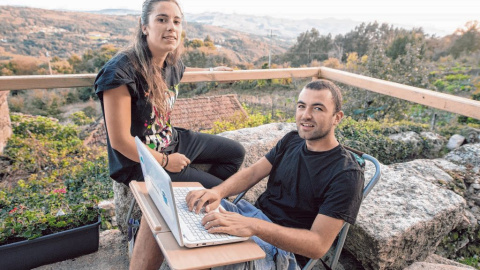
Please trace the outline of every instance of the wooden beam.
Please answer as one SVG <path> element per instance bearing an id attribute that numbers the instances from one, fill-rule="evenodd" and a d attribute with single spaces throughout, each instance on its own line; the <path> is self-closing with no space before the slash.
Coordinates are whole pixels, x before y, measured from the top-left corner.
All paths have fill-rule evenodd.
<path id="1" fill-rule="evenodd" d="M 328 79 L 382 94 L 447 111 L 475 118 L 480 120 L 480 101 L 476 101 L 469 99 L 446 94 L 433 91 L 386 81 L 346 72 L 324 67 L 318 68 L 305 68 L 283 69 L 256 70 L 220 71 L 211 72 L 207 71 L 191 72 L 186 72 L 182 80 L 185 83 L 205 81 L 212 81 L 225 82 L 243 80 L 273 79 L 286 78 L 323 78 Z M 0 76 L 0 91 L 32 89 L 68 88 L 81 87 L 93 87 L 93 85 L 96 74 L 76 74 L 74 75 L 47 75 L 13 76 Z"/>
<path id="2" fill-rule="evenodd" d="M 346 72 L 324 67 L 321 67 L 320 77 L 338 82 L 372 91 L 378 93 L 409 101 L 446 111 L 459 114 L 477 119 L 480 119 L 480 101 L 460 97 L 424 89 L 387 81 L 364 76 Z"/>
<path id="3" fill-rule="evenodd" d="M 271 69 L 249 70 L 221 71 L 214 72 L 204 71 L 186 72 L 183 77 L 181 81 L 185 83 L 205 81 L 214 81 L 223 82 L 227 81 L 250 80 L 268 79 L 291 78 L 296 78 L 319 77 L 319 68 L 296 68 L 292 69 Z"/>
<path id="4" fill-rule="evenodd" d="M 243 80 L 273 79 L 286 78 L 296 78 L 319 77 L 319 68 L 296 68 L 294 69 L 246 70 L 230 71 L 204 71 L 186 72 L 181 81 L 185 83 L 207 81 L 214 81 L 223 82 Z M 60 88 L 89 87 L 93 85 L 96 74 L 76 74 L 74 75 L 39 75 L 17 76 L 0 76 L 0 91 L 5 90 L 43 89 Z"/>
<path id="5" fill-rule="evenodd" d="M 93 86 L 93 84 L 96 74 L 75 74 L 73 75 L 39 75 L 17 76 L 0 76 L 0 91 L 5 90 L 13 90 L 36 89 L 64 88 L 84 87 Z"/>

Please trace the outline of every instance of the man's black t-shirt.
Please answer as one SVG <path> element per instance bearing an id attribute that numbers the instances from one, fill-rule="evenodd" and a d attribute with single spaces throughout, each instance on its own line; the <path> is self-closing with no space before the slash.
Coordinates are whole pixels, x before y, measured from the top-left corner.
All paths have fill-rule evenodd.
<path id="1" fill-rule="evenodd" d="M 131 127 L 130 132 L 132 136 L 137 136 L 145 143 L 155 150 L 160 151 L 175 145 L 177 138 L 175 129 L 170 124 L 170 114 L 177 96 L 179 83 L 186 68 L 181 61 L 175 66 L 165 66 L 162 70 L 167 85 L 169 89 L 171 98 L 168 101 L 167 116 L 156 117 L 155 113 L 147 97 L 148 87 L 146 82 L 142 76 L 135 70 L 128 56 L 124 53 L 120 53 L 107 62 L 98 74 L 95 80 L 95 87 L 96 93 L 100 100 L 103 109 L 103 92 L 123 85 L 127 86 L 131 99 Z M 141 169 L 140 164 L 129 159 L 111 147 L 107 131 L 107 142 L 110 172 L 110 176 L 115 180 L 126 184 L 133 179 L 142 180 L 143 176 Z"/>
<path id="2" fill-rule="evenodd" d="M 275 223 L 286 227 L 310 229 L 318 213 L 345 221 L 354 225 L 361 204 L 364 181 L 363 171 L 352 155 L 340 145 L 328 151 L 322 152 L 315 152 L 307 150 L 305 140 L 299 137 L 297 132 L 293 130 L 292 134 L 287 134 L 266 156 L 267 160 L 273 165 L 265 192 L 260 196 L 256 203 L 256 207 L 260 209 Z M 284 155 L 278 156 L 282 151 Z"/>

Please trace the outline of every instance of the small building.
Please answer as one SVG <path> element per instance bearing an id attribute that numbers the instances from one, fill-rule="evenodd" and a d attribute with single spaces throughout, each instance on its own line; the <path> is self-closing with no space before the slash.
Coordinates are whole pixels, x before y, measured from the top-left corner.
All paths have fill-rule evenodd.
<path id="1" fill-rule="evenodd" d="M 230 95 L 211 96 L 180 99 L 177 99 L 171 117 L 171 124 L 176 127 L 186 128 L 195 131 L 207 130 L 212 129 L 215 122 L 218 121 L 227 120 L 239 114 L 246 116 L 244 117 L 249 117 L 234 94 L 228 94 Z"/>
<path id="2" fill-rule="evenodd" d="M 211 129 L 216 121 L 227 120 L 239 115 L 249 117 L 234 94 L 226 95 L 177 99 L 171 117 L 171 123 L 173 126 L 188 129 L 195 131 L 207 130 Z M 84 141 L 84 145 L 89 145 L 106 146 L 106 134 L 104 126 L 104 120 L 102 116 L 99 121 L 87 128 L 85 133 L 89 134 Z"/>

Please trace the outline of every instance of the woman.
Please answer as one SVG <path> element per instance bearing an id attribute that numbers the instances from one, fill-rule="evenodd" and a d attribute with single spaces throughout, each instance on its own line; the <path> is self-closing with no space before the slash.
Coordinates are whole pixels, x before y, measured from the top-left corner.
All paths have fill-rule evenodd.
<path id="1" fill-rule="evenodd" d="M 236 172 L 242 163 L 245 152 L 242 146 L 238 143 L 222 137 L 194 132 L 172 127 L 170 123 L 170 117 L 173 106 L 178 94 L 178 85 L 185 70 L 206 70 L 186 68 L 179 58 L 182 51 L 182 24 L 183 16 L 179 4 L 174 0 L 145 0 L 134 43 L 129 48 L 118 54 L 107 63 L 99 73 L 95 81 L 96 92 L 101 102 L 107 131 L 107 142 L 111 177 L 117 181 L 127 185 L 132 180 L 143 180 L 143 177 L 133 136 L 138 137 L 151 148 L 152 153 L 161 166 L 166 169 L 173 181 L 197 181 L 207 188 L 213 187 Z M 131 261 L 131 268 L 142 269 L 158 269 L 163 257 L 149 229 L 146 221 L 142 219 Z M 188 166 L 192 162 L 213 164 L 207 173 Z M 232 70 L 225 67 L 217 67 L 213 70 Z"/>
<path id="2" fill-rule="evenodd" d="M 206 70 L 186 68 L 179 58 L 182 51 L 182 22 L 183 16 L 177 1 L 160 1 L 148 0 L 144 2 L 140 24 L 133 45 L 110 60 L 99 73 L 95 81 L 96 92 L 101 101 L 107 130 L 107 139 L 111 177 L 117 181 L 127 185 L 132 180 L 143 180 L 133 136 L 138 136 L 141 140 L 152 148 L 151 152 L 170 175 L 173 181 L 199 181 L 207 188 L 213 187 L 237 171 L 243 161 L 244 149 L 240 144 L 226 138 L 175 128 L 170 125 L 170 116 L 178 91 L 178 86 L 184 72 L 190 70 Z M 208 173 L 187 166 L 192 162 L 213 164 Z M 214 70 L 232 70 L 225 67 L 218 67 Z"/>

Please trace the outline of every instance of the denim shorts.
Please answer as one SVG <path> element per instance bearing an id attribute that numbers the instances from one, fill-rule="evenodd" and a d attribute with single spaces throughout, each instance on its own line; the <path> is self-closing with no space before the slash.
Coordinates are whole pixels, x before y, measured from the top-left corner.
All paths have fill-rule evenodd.
<path id="1" fill-rule="evenodd" d="M 230 265 L 211 268 L 217 270 L 245 270 L 249 269 L 249 264 L 253 262 L 253 269 L 260 270 L 272 270 L 276 269 L 281 270 L 299 270 L 300 268 L 297 264 L 293 253 L 282 250 L 270 244 L 255 236 L 250 237 L 263 249 L 267 256 L 263 259 L 256 260 L 252 262 L 241 263 Z M 251 204 L 244 200 L 242 200 L 236 205 L 226 200 L 222 200 L 221 204 L 227 211 L 236 212 L 244 216 L 249 217 L 256 218 L 270 222 L 272 221 L 260 210 Z"/>

